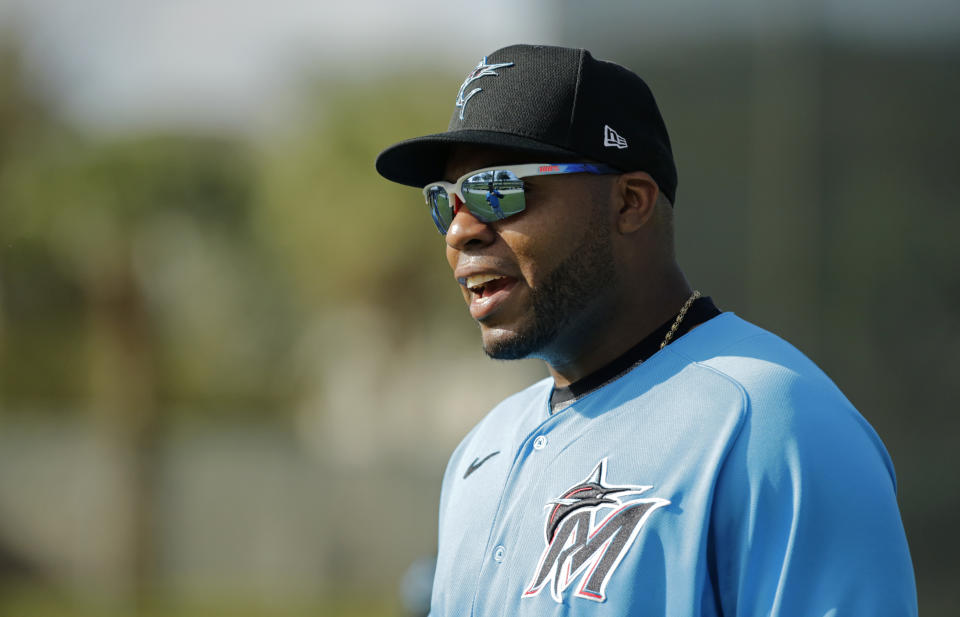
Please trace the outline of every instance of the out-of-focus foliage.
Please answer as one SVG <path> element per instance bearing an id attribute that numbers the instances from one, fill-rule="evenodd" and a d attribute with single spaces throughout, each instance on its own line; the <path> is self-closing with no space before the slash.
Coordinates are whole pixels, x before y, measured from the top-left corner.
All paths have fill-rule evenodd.
<path id="1" fill-rule="evenodd" d="M 4 108 L 0 133 L 7 154 L 0 177 L 0 301 L 4 347 L 0 351 L 0 400 L 10 407 L 41 407 L 61 411 L 91 404 L 96 395 L 98 366 L 103 329 L 116 329 L 115 344 L 134 346 L 118 353 L 135 355 L 158 400 L 176 409 L 218 409 L 275 414 L 296 394 L 288 365 L 298 330 L 316 314 L 354 303 L 383 307 L 398 340 L 406 340 L 433 317 L 448 317 L 457 295 L 442 258 L 442 240 L 433 232 L 417 191 L 385 182 L 374 173 L 372 160 L 383 145 L 409 134 L 445 128 L 436 124 L 450 104 L 433 82 L 400 81 L 348 87 L 340 83 L 319 84 L 315 117 L 302 130 L 257 148 L 237 138 L 187 135 L 143 136 L 105 142 L 67 131 L 30 95 L 18 75 L 14 56 L 4 55 Z M 385 114 L 386 97 L 395 102 Z"/>
<path id="2" fill-rule="evenodd" d="M 414 346 L 423 354 L 422 331 L 464 309 L 443 257 L 443 241 L 433 230 L 418 191 L 388 184 L 373 170 L 373 160 L 382 146 L 410 134 L 443 129 L 451 93 L 427 79 L 362 85 L 338 80 L 318 83 L 314 111 L 293 131 L 259 144 L 237 136 L 168 133 L 107 137 L 65 126 L 30 89 L 14 52 L 0 53 L 0 381 L 0 418 L 94 429 L 94 472 L 99 460 L 114 466 L 98 477 L 109 507 L 86 510 L 115 517 L 110 530 L 93 533 L 102 540 L 59 552 L 60 557 L 88 553 L 98 565 L 87 578 L 108 590 L 94 590 L 89 607 L 96 614 L 126 614 L 132 604 L 142 614 L 193 614 L 195 603 L 165 608 L 160 563 L 178 542 L 161 536 L 174 500 L 190 490 L 164 485 L 164 476 L 177 463 L 163 458 L 171 427 L 196 418 L 215 428 L 253 422 L 282 426 L 291 434 L 304 397 L 323 397 L 322 367 L 360 361 L 371 340 L 358 346 L 340 317 L 352 310 L 362 324 L 378 318 L 384 355 Z M 32 526 L 19 507 L 0 511 L 0 611 L 35 614 L 86 611 L 82 594 L 48 598 L 49 578 L 61 581 L 64 568 L 45 541 L 4 540 Z M 349 540 L 390 536 L 390 528 L 372 535 L 355 526 L 338 531 L 324 529 L 306 560 L 326 573 L 310 587 L 317 595 L 369 575 L 364 551 Z M 329 614 L 383 614 L 384 581 L 406 565 L 402 554 L 372 580 L 378 594 L 354 612 L 300 594 L 269 614 Z M 319 508 L 313 530 L 341 510 L 355 517 L 357 495 L 366 499 L 362 483 L 328 488 L 315 499 L 292 500 Z M 396 541 L 419 555 L 431 552 L 432 525 L 426 525 Z M 326 463 L 322 452 L 308 460 L 303 443 L 292 442 L 292 459 L 306 461 L 296 474 Z M 420 483 L 391 468 L 391 473 L 436 501 L 437 478 Z M 421 517 L 427 502 L 411 501 L 394 507 L 394 517 Z M 373 412 L 350 403 L 327 416 L 368 418 Z M 443 460 L 428 452 L 428 470 L 438 476 Z M 323 487 L 320 467 L 317 479 L 302 486 L 311 493 Z M 358 380 L 374 392 L 378 372 Z M 341 426 L 340 430 L 361 444 L 365 435 Z M 366 369 L 388 366 L 382 358 L 371 358 Z M 317 422 L 324 423 L 326 411 L 311 404 Z M 248 571 L 264 561 L 243 555 Z M 338 337 L 316 337 L 334 327 Z M 229 597 L 216 606 L 237 606 Z M 396 102 L 386 114 L 382 101 Z M 33 498 L 51 493 L 42 486 Z M 355 352 L 339 353 L 344 343 Z"/>
<path id="3" fill-rule="evenodd" d="M 158 395 L 163 399 L 203 401 L 210 398 L 256 400 L 272 391 L 262 372 L 276 328 L 258 327 L 256 316 L 277 317 L 269 300 L 270 278 L 260 291 L 249 286 L 249 273 L 261 267 L 249 229 L 255 174 L 242 145 L 214 138 L 155 137 L 101 145 L 64 133 L 30 158 L 8 166 L 0 184 L 2 194 L 3 291 L 6 344 L 3 351 L 3 399 L 51 403 L 65 398 L 82 400 L 90 390 L 88 368 L 102 341 L 96 334 L 103 328 L 127 328 L 156 377 Z"/>
<path id="4" fill-rule="evenodd" d="M 429 225 L 425 206 L 417 189 L 398 186 L 383 180 L 373 169 L 374 156 L 386 145 L 413 135 L 446 130 L 442 120 L 450 111 L 450 88 L 424 78 L 400 79 L 357 85 L 324 82 L 318 85 L 316 121 L 307 123 L 305 129 L 287 142 L 273 145 L 263 157 L 263 193 L 255 227 L 261 238 L 283 264 L 304 304 L 312 308 L 328 307 L 335 303 L 369 303 L 386 308 L 402 336 L 402 330 L 450 305 L 435 300 L 455 293 L 443 260 L 443 241 Z"/>

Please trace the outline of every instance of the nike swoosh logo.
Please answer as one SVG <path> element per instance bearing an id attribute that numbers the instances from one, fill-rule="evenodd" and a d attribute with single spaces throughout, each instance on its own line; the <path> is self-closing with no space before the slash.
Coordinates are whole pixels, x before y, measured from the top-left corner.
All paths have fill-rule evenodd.
<path id="1" fill-rule="evenodd" d="M 463 479 L 465 479 L 475 471 L 488 460 L 499 453 L 499 451 L 496 451 L 489 454 L 485 457 L 483 459 L 475 458 L 473 462 L 469 465 L 466 471 L 463 476 Z"/>

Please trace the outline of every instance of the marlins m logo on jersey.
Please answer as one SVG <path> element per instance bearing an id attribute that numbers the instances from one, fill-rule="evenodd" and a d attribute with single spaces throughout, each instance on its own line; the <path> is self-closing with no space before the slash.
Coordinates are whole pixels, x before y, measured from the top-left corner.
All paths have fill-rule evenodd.
<path id="1" fill-rule="evenodd" d="M 660 498 L 636 498 L 653 487 L 637 485 L 611 485 L 606 482 L 607 458 L 601 460 L 588 477 L 568 489 L 559 497 L 548 502 L 546 521 L 546 545 L 534 575 L 522 597 L 527 598 L 535 596 L 550 582 L 550 594 L 556 602 L 561 603 L 563 593 L 579 576 L 582 580 L 574 595 L 600 602 L 605 600 L 605 588 L 610 578 L 633 543 L 645 522 L 654 511 L 671 502 Z"/>

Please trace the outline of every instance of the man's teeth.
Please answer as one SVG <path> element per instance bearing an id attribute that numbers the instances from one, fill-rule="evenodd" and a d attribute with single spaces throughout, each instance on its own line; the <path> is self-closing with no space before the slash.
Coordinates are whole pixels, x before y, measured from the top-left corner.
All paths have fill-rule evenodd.
<path id="1" fill-rule="evenodd" d="M 478 275 L 473 275 L 466 278 L 465 286 L 472 291 L 480 291 L 485 284 L 505 277 L 493 274 L 480 274 Z"/>

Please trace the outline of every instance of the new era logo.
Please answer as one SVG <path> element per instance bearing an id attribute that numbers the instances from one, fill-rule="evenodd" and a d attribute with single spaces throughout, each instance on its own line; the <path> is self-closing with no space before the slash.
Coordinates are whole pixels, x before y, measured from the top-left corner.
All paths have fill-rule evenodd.
<path id="1" fill-rule="evenodd" d="M 617 132 L 607 125 L 604 125 L 604 147 L 616 147 L 619 149 L 624 149 L 628 147 L 627 140 L 618 134 Z"/>

